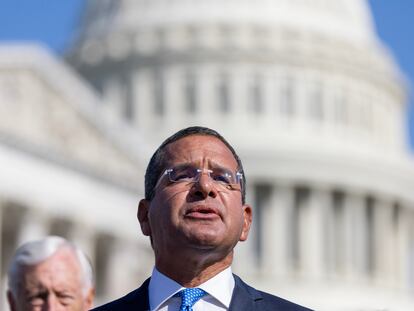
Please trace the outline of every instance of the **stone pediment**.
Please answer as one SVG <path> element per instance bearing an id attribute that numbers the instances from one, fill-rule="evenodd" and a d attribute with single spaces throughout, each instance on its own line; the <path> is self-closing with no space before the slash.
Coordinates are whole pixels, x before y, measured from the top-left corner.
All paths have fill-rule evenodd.
<path id="1" fill-rule="evenodd" d="M 103 114 L 102 103 L 92 89 L 67 66 L 39 47 L 29 46 L 13 47 L 5 46 L 0 48 L 0 143 L 6 143 L 41 156 L 47 159 L 79 169 L 83 172 L 101 176 L 114 181 L 120 181 L 130 185 L 136 185 L 141 184 L 140 179 L 143 173 L 138 157 L 124 146 L 123 137 L 114 130 L 115 125 L 109 123 Z"/>

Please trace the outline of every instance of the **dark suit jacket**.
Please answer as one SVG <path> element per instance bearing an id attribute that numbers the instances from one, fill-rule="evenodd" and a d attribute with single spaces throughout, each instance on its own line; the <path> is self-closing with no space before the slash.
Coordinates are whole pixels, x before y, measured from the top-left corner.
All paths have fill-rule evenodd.
<path id="1" fill-rule="evenodd" d="M 229 310 L 232 311 L 310 311 L 310 309 L 303 307 L 283 299 L 255 289 L 243 282 L 238 276 L 234 275 L 235 281 L 235 286 L 232 297 Z M 148 285 L 150 279 L 147 279 L 142 285 L 141 287 L 131 292 L 125 296 L 119 299 L 96 308 L 92 311 L 149 311 Z"/>

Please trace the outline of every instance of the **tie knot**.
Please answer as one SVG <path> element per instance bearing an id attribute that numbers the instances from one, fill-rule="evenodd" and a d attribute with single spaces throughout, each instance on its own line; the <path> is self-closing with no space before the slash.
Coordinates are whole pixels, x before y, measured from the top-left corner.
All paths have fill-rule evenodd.
<path id="1" fill-rule="evenodd" d="M 180 311 L 185 310 L 192 310 L 193 305 L 202 297 L 207 293 L 203 290 L 198 288 L 186 288 L 178 293 L 182 300 L 181 305 Z"/>

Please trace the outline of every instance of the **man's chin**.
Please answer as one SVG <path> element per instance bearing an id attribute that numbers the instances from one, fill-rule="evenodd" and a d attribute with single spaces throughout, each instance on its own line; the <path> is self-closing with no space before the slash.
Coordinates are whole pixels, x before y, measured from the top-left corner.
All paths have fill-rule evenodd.
<path id="1" fill-rule="evenodd" d="M 235 244 L 229 245 L 223 241 L 223 239 L 216 234 L 205 234 L 201 235 L 193 235 L 188 238 L 189 245 L 195 252 L 199 252 L 200 255 L 217 258 L 223 258 L 227 256 L 232 250 Z"/>
<path id="2" fill-rule="evenodd" d="M 191 233 L 190 237 L 189 235 L 188 237 L 188 242 L 195 247 L 202 249 L 210 250 L 220 246 L 220 240 L 218 235 L 217 232 L 196 232 L 198 233 Z"/>

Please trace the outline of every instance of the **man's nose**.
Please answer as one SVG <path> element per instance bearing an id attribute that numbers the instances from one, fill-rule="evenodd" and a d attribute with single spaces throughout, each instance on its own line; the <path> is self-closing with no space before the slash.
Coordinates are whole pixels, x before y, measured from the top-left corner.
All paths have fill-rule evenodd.
<path id="1" fill-rule="evenodd" d="M 194 183 L 193 187 L 191 189 L 191 194 L 198 199 L 204 199 L 210 196 L 211 197 L 215 198 L 217 195 L 217 190 L 215 184 L 213 180 L 210 176 L 208 172 L 201 172 L 198 181 Z"/>
<path id="2" fill-rule="evenodd" d="M 63 306 L 61 305 L 59 301 L 55 295 L 49 295 L 46 303 L 45 306 L 42 311 L 61 311 L 65 310 Z"/>

